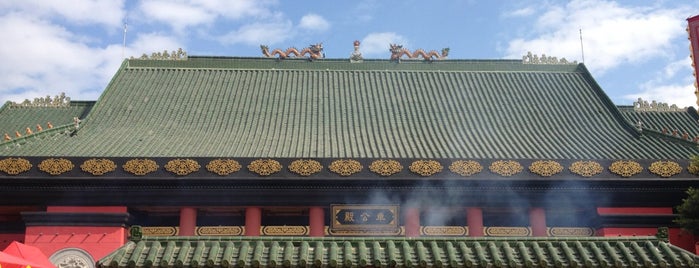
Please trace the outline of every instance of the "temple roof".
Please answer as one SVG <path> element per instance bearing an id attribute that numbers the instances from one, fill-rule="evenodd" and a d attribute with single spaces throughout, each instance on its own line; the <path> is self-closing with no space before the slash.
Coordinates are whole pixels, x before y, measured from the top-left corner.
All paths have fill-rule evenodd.
<path id="1" fill-rule="evenodd" d="M 98 261 L 98 267 L 252 267 L 307 267 L 311 265 L 318 267 L 366 267 L 528 267 L 694 267 L 699 258 L 691 253 L 653 237 L 600 237 L 566 238 L 428 238 L 364 237 L 360 238 L 238 237 L 148 237 L 136 242 L 132 241 Z"/>
<path id="2" fill-rule="evenodd" d="M 11 156 L 134 157 L 242 157 L 299 158 L 460 158 L 483 159 L 684 159 L 699 152 L 695 145 L 639 132 L 612 103 L 582 64 L 525 64 L 519 60 L 478 60 L 406 61 L 369 60 L 359 63 L 336 59 L 324 60 L 249 58 L 190 57 L 186 60 L 126 60 L 78 129 L 68 125 L 68 135 L 56 135 L 50 140 L 25 138 L 20 145 L 14 139 L 0 144 L 0 154 Z"/>

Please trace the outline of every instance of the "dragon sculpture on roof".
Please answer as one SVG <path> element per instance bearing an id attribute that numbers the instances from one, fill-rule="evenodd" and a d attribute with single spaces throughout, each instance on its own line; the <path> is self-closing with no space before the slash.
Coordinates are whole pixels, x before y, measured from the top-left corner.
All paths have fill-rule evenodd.
<path id="1" fill-rule="evenodd" d="M 422 49 L 417 49 L 412 53 L 401 45 L 395 44 L 390 44 L 391 60 L 398 61 L 404 55 L 408 57 L 408 59 L 416 59 L 421 57 L 425 60 L 431 61 L 433 58 L 439 60 L 446 59 L 448 55 L 450 48 L 444 48 L 441 50 L 441 54 L 434 50 L 426 52 Z"/>
<path id="2" fill-rule="evenodd" d="M 280 49 L 275 49 L 271 52 L 269 51 L 269 47 L 265 45 L 260 45 L 263 55 L 270 58 L 276 56 L 280 59 L 284 59 L 290 57 L 299 57 L 308 54 L 309 59 L 313 60 L 316 59 L 324 58 L 324 54 L 322 53 L 323 47 L 322 43 L 318 43 L 316 44 L 312 44 L 300 51 L 299 51 L 294 47 L 289 48 L 284 51 Z"/>

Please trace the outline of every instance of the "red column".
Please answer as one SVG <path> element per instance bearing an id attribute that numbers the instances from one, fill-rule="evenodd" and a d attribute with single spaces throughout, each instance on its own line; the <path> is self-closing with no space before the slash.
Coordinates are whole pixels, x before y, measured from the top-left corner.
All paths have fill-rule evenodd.
<path id="1" fill-rule="evenodd" d="M 483 224 L 483 220 L 482 209 L 479 207 L 468 207 L 466 209 L 467 217 L 468 233 L 470 237 L 481 237 L 484 235 Z"/>
<path id="2" fill-rule="evenodd" d="M 547 236 L 547 231 L 545 211 L 544 208 L 537 207 L 533 208 L 530 208 L 529 213 L 529 218 L 530 226 L 532 230 L 532 236 L 538 237 Z"/>
<path id="3" fill-rule="evenodd" d="M 322 207 L 309 207 L 309 236 L 314 237 L 323 237 L 325 233 L 325 229 L 324 210 Z"/>
<path id="4" fill-rule="evenodd" d="M 245 236 L 260 236 L 261 220 L 261 207 L 247 207 L 245 213 Z"/>
<path id="5" fill-rule="evenodd" d="M 419 208 L 415 207 L 407 207 L 404 214 L 405 220 L 405 225 L 404 223 L 405 231 L 405 237 L 420 237 L 420 212 Z"/>
<path id="6" fill-rule="evenodd" d="M 180 210 L 179 234 L 179 236 L 194 236 L 196 227 L 197 212 L 196 208 L 190 207 L 181 207 Z"/>

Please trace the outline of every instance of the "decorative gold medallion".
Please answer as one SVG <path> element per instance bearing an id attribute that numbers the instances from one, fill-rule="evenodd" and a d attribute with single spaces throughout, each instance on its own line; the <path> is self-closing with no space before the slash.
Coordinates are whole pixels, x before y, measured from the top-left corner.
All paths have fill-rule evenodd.
<path id="1" fill-rule="evenodd" d="M 623 177 L 630 177 L 639 173 L 643 170 L 642 166 L 638 163 L 634 161 L 629 161 L 619 160 L 621 161 L 616 161 L 611 164 L 609 168 L 610 171 Z"/>
<path id="2" fill-rule="evenodd" d="M 83 171 L 98 176 L 114 171 L 116 168 L 116 164 L 112 160 L 106 159 L 97 159 L 93 158 L 85 161 L 80 166 Z"/>
<path id="3" fill-rule="evenodd" d="M 369 170 L 382 176 L 389 176 L 397 173 L 401 171 L 403 167 L 398 161 L 394 160 L 375 160 L 369 165 Z"/>
<path id="4" fill-rule="evenodd" d="M 591 177 L 601 173 L 603 170 L 602 166 L 598 163 L 593 161 L 576 161 L 569 166 L 569 170 L 574 173 L 584 177 Z"/>
<path id="5" fill-rule="evenodd" d="M 239 236 L 243 234 L 243 228 L 240 226 L 201 226 L 203 227 L 198 227 L 196 231 L 197 235 L 202 236 Z"/>
<path id="6" fill-rule="evenodd" d="M 498 174 L 502 176 L 511 176 L 516 174 L 522 171 L 523 169 L 522 165 L 519 163 L 515 161 L 509 160 L 500 160 L 493 162 L 489 167 L 490 171 L 494 173 Z"/>
<path id="7" fill-rule="evenodd" d="M 438 162 L 434 160 L 417 160 L 413 162 L 409 165 L 409 170 L 414 173 L 419 174 L 422 176 L 430 176 L 440 172 L 443 170 L 443 166 Z"/>
<path id="8" fill-rule="evenodd" d="M 206 166 L 207 170 L 213 173 L 223 176 L 236 172 L 240 170 L 242 166 L 240 165 L 238 161 L 230 159 L 216 159 L 209 162 Z"/>
<path id="9" fill-rule="evenodd" d="M 483 168 L 481 164 L 475 161 L 470 160 L 466 161 L 462 160 L 456 160 L 449 166 L 449 170 L 455 173 L 465 177 L 473 175 L 481 172 Z"/>
<path id="10" fill-rule="evenodd" d="M 362 171 L 363 167 L 358 161 L 349 159 L 343 159 L 339 160 L 336 160 L 331 163 L 329 167 L 330 170 L 342 176 L 349 176 L 353 174 Z"/>
<path id="11" fill-rule="evenodd" d="M 292 162 L 288 167 L 289 170 L 293 172 L 302 176 L 309 176 L 313 174 L 317 173 L 321 171 L 323 167 L 318 161 L 314 160 L 299 159 Z"/>
<path id="12" fill-rule="evenodd" d="M 548 230 L 549 236 L 560 237 L 589 237 L 594 236 L 595 230 L 591 228 L 583 227 L 552 227 Z"/>
<path id="13" fill-rule="evenodd" d="M 563 166 L 557 162 L 549 160 L 541 160 L 533 162 L 529 167 L 529 170 L 533 173 L 540 175 L 540 176 L 549 177 L 558 173 L 563 170 Z"/>
<path id="14" fill-rule="evenodd" d="M 486 227 L 484 231 L 487 236 L 510 237 L 523 237 L 530 236 L 531 232 L 530 228 L 526 227 L 502 227 L 496 226 L 494 227 Z"/>
<path id="15" fill-rule="evenodd" d="M 670 161 L 658 161 L 654 162 L 650 165 L 649 170 L 653 173 L 662 177 L 669 177 L 673 176 L 682 172 L 682 168 L 678 163 Z"/>
<path id="16" fill-rule="evenodd" d="M 195 172 L 199 170 L 201 166 L 199 165 L 197 161 L 190 159 L 174 159 L 169 161 L 165 166 L 165 169 L 170 172 L 181 176 L 191 174 L 189 173 Z"/>
<path id="17" fill-rule="evenodd" d="M 145 175 L 152 172 L 156 171 L 159 167 L 155 161 L 148 159 L 131 159 L 125 163 L 122 167 L 124 170 L 135 175 Z"/>
<path id="18" fill-rule="evenodd" d="M 38 166 L 39 170 L 43 171 L 52 175 L 59 175 L 65 172 L 72 170 L 74 167 L 73 163 L 70 160 L 62 158 L 50 158 L 42 161 Z"/>
<path id="19" fill-rule="evenodd" d="M 467 235 L 467 229 L 461 226 L 425 226 L 421 228 L 421 234 L 427 236 L 463 236 Z"/>
<path id="20" fill-rule="evenodd" d="M 32 164 L 28 160 L 21 158 L 7 158 L 0 161 L 0 170 L 10 175 L 15 175 L 31 170 Z"/>
<path id="21" fill-rule="evenodd" d="M 282 170 L 282 165 L 278 161 L 271 159 L 260 159 L 252 161 L 247 167 L 251 171 L 261 176 L 268 176 L 278 172 Z"/>
<path id="22" fill-rule="evenodd" d="M 261 231 L 262 235 L 269 236 L 303 236 L 308 234 L 308 227 L 304 226 L 289 226 L 283 225 L 285 226 L 263 226 Z"/>
<path id="23" fill-rule="evenodd" d="M 177 227 L 165 226 L 151 226 L 149 227 L 145 226 L 140 228 L 143 235 L 144 236 L 174 236 L 178 234 L 178 229 Z"/>

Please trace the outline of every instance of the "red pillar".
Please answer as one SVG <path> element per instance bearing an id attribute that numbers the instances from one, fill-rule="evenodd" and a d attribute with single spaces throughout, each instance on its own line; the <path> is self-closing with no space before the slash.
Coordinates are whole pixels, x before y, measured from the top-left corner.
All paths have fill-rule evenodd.
<path id="1" fill-rule="evenodd" d="M 261 207 L 247 207 L 245 213 L 245 236 L 260 236 L 261 222 Z"/>
<path id="2" fill-rule="evenodd" d="M 197 214 L 197 209 L 192 207 L 181 207 L 180 210 L 179 232 L 179 236 L 194 236 L 195 234 Z"/>
<path id="3" fill-rule="evenodd" d="M 323 237 L 325 233 L 325 229 L 324 210 L 322 207 L 309 207 L 309 236 L 314 237 Z"/>
<path id="4" fill-rule="evenodd" d="M 404 223 L 405 231 L 405 237 L 420 237 L 420 212 L 419 208 L 415 207 L 407 207 L 404 214 L 405 220 L 405 225 Z"/>
<path id="5" fill-rule="evenodd" d="M 479 207 L 468 207 L 466 209 L 467 217 L 468 233 L 470 237 L 481 237 L 484 235 L 483 224 L 483 220 L 482 209 Z"/>
<path id="6" fill-rule="evenodd" d="M 530 226 L 532 230 L 532 236 L 538 237 L 547 236 L 547 231 L 545 211 L 544 208 L 537 207 L 533 208 L 530 208 L 529 213 L 529 218 Z"/>

